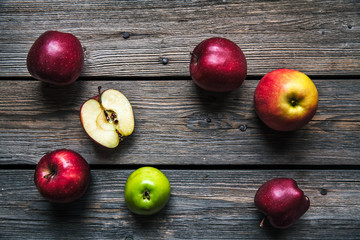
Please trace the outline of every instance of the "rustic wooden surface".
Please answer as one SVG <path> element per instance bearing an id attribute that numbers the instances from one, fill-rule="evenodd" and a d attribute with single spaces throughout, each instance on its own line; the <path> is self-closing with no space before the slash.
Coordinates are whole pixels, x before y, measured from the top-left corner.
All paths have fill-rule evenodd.
<path id="1" fill-rule="evenodd" d="M 271 70 L 281 67 L 293 68 L 311 75 L 325 75 L 329 74 L 344 75 L 360 74 L 359 31 L 359 13 L 360 4 L 358 0 L 336 1 L 226 1 L 169 1 L 143 0 L 123 1 L 105 0 L 100 2 L 95 0 L 68 1 L 15 1 L 1 1 L 0 6 L 0 41 L 0 73 L 4 76 L 29 76 L 24 61 L 27 51 L 35 39 L 46 29 L 57 29 L 75 34 L 80 40 L 86 50 L 86 64 L 83 76 L 142 76 L 146 77 L 173 76 L 188 76 L 189 52 L 202 40 L 212 36 L 223 36 L 235 41 L 243 50 L 248 61 L 249 75 L 261 75 Z M 169 58 L 169 65 L 163 66 L 158 60 L 163 57 Z M 125 31 L 131 34 L 127 40 L 122 37 Z"/>
<path id="2" fill-rule="evenodd" d="M 356 0 L 336 1 L 143 1 L 88 1 L 37 1 L 0 1 L 0 239 L 296 239 L 360 239 L 360 51 L 360 2 Z M 258 119 L 254 111 L 253 96 L 256 85 L 262 76 L 272 70 L 283 67 L 296 69 L 309 75 L 317 86 L 320 100 L 318 112 L 308 125 L 294 133 L 280 133 L 269 129 Z M 190 52 L 200 41 L 213 36 L 221 36 L 231 39 L 243 49 L 248 62 L 248 78 L 240 88 L 227 94 L 217 94 L 204 91 L 195 86 L 189 75 Z M 45 30 L 56 30 L 74 33 L 80 39 L 86 56 L 85 67 L 79 80 L 67 87 L 57 87 L 32 79 L 26 68 L 26 55 L 33 41 Z M 136 120 L 135 132 L 114 150 L 105 149 L 93 143 L 82 130 L 79 118 L 79 110 L 82 102 L 96 94 L 98 86 L 118 89 L 126 95 L 132 104 Z M 39 195 L 33 182 L 34 169 L 40 158 L 47 152 L 64 147 L 78 151 L 91 164 L 92 178 L 88 191 L 81 199 L 71 204 L 61 205 L 50 204 Z M 263 229 L 258 226 L 262 216 L 253 205 L 253 197 L 258 187 L 265 181 L 277 177 L 293 177 L 311 200 L 311 208 L 295 225 L 285 230 L 276 230 L 266 223 Z M 141 217 L 134 215 L 126 208 L 123 197 L 123 188 L 128 175 L 137 167 L 151 165 L 163 170 L 170 180 L 172 188 L 171 199 L 164 210 L 152 217 Z M 163 57 L 170 61 L 165 65 L 161 63 Z M 123 38 L 123 33 L 130 33 L 130 38 Z"/>
<path id="3" fill-rule="evenodd" d="M 34 81 L 13 81 L 3 80 L 0 92 L 0 111 L 1 115 L 0 130 L 2 138 L 0 149 L 7 149 L 0 152 L 0 164 L 35 164 L 48 151 L 59 147 L 70 148 L 80 152 L 91 164 L 112 164 L 209 165 L 247 164 L 256 165 L 262 164 L 271 165 L 283 164 L 300 165 L 359 165 L 360 161 L 354 161 L 360 154 L 360 123 L 360 103 L 359 96 L 360 82 L 355 79 L 314 79 L 320 95 L 319 109 L 312 121 L 300 131 L 289 133 L 280 133 L 270 130 L 257 118 L 253 105 L 253 94 L 259 79 L 251 79 L 245 81 L 241 88 L 228 94 L 216 94 L 203 91 L 196 87 L 191 80 L 179 80 L 85 81 L 79 81 L 68 87 L 60 88 Z M 105 89 L 118 88 L 127 96 L 133 107 L 136 127 L 132 136 L 128 138 L 115 150 L 110 150 L 100 147 L 89 138 L 83 130 L 79 118 L 79 111 L 82 103 L 90 97 L 96 96 L 99 84 Z"/>
<path id="4" fill-rule="evenodd" d="M 130 214 L 124 202 L 123 191 L 126 180 L 132 170 L 98 170 L 92 170 L 92 180 L 89 188 L 84 197 L 70 205 L 53 205 L 40 197 L 32 182 L 33 170 L 0 170 L 0 181 L 9 183 L 1 188 L 0 235 L 1 239 L 9 239 L 30 236 L 35 239 L 75 239 L 79 238 L 98 239 L 172 239 L 176 238 L 189 239 L 311 239 L 360 239 L 360 233 L 360 213 L 359 197 L 360 187 L 359 170 L 338 171 L 306 170 L 293 171 L 283 170 L 167 170 L 161 169 L 168 177 L 172 187 L 172 194 L 166 207 L 159 213 L 151 217 L 142 217 Z M 254 207 L 253 196 L 261 183 L 271 178 L 284 176 L 291 177 L 298 180 L 298 184 L 311 200 L 311 206 L 307 213 L 294 225 L 286 230 L 275 230 L 266 221 L 264 227 L 260 229 L 259 224 L 263 217 Z"/>

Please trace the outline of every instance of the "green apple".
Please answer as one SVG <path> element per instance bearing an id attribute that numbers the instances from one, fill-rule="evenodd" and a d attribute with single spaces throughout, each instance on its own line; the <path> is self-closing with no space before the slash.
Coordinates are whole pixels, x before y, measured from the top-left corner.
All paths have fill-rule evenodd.
<path id="1" fill-rule="evenodd" d="M 128 207 L 133 213 L 141 215 L 151 215 L 156 213 L 163 209 L 168 201 L 170 196 L 170 184 L 166 176 L 159 170 L 155 168 L 151 167 L 143 167 L 136 170 L 129 176 L 125 185 L 124 195 L 125 197 L 125 201 Z"/>

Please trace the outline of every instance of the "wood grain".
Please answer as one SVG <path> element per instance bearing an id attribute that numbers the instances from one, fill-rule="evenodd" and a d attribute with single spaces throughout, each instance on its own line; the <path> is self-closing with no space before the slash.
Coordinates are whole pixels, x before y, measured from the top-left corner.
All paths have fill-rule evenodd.
<path id="1" fill-rule="evenodd" d="M 128 176 L 134 169 L 122 170 L 93 170 L 90 187 L 83 198 L 71 204 L 63 205 L 53 205 L 42 198 L 37 191 L 33 182 L 33 170 L 0 170 L 0 182 L 5 183 L 0 190 L 0 238 L 5 239 L 70 239 L 78 238 L 85 239 L 231 239 L 338 239 L 360 239 L 360 193 L 359 171 L 352 170 L 344 171 L 317 171 L 265 170 L 261 172 L 252 170 L 172 170 L 160 169 L 167 175 L 172 187 L 171 197 L 166 207 L 158 214 L 151 217 L 142 217 L 131 214 L 125 204 L 123 197 L 124 185 Z M 311 207 L 303 217 L 287 230 L 276 230 L 266 221 L 263 229 L 258 226 L 263 216 L 256 209 L 253 203 L 254 195 L 263 182 L 276 177 L 290 177 L 295 179 L 300 187 L 310 199 Z"/>
<path id="2" fill-rule="evenodd" d="M 40 34 L 47 30 L 58 30 L 72 33 L 81 40 L 86 56 L 86 62 L 82 76 L 136 76 L 152 77 L 165 76 L 189 76 L 188 66 L 190 59 L 189 52 L 201 41 L 210 37 L 219 36 L 231 39 L 243 49 L 248 61 L 248 75 L 263 75 L 271 70 L 282 67 L 297 69 L 311 75 L 360 75 L 360 18 L 358 11 L 360 4 L 358 0 L 334 1 L 330 0 L 326 1 L 195 1 L 115 1 L 111 0 L 97 1 L 82 0 L 78 1 L 17 1 L 0 1 L 0 76 L 29 76 L 26 66 L 26 55 L 31 45 Z M 164 66 L 159 60 L 165 56 L 170 62 Z M 130 37 L 124 40 L 123 36 L 124 31 L 130 33 Z"/>
<path id="3" fill-rule="evenodd" d="M 56 87 L 35 81 L 2 80 L 0 91 L 0 164 L 36 164 L 45 153 L 60 148 L 69 148 L 79 152 L 92 164 L 115 164 L 198 165 L 255 165 L 259 164 L 270 165 L 359 165 L 360 147 L 359 133 L 360 129 L 360 104 L 358 95 L 360 83 L 357 79 L 314 79 L 319 92 L 320 99 L 318 112 L 309 124 L 296 132 L 288 133 L 275 132 L 266 127 L 255 115 L 253 103 L 253 93 L 259 80 L 246 80 L 239 89 L 227 94 L 216 94 L 202 91 L 190 80 L 115 80 L 103 80 L 79 81 L 67 87 Z M 85 134 L 80 123 L 79 110 L 82 103 L 89 98 L 96 95 L 99 84 L 105 89 L 114 88 L 123 92 L 128 98 L 133 106 L 135 117 L 135 131 L 118 148 L 111 150 L 98 146 Z"/>

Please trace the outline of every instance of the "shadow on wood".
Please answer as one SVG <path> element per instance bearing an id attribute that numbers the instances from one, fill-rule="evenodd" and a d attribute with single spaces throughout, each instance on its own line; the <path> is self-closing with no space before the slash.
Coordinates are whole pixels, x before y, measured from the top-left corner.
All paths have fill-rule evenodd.
<path id="1" fill-rule="evenodd" d="M 77 104 L 79 102 L 79 98 L 82 96 L 82 92 L 84 89 L 84 82 L 82 81 L 77 80 L 76 82 L 66 86 L 56 86 L 48 83 L 44 83 L 42 82 L 39 86 L 39 94 L 40 94 L 44 104 L 48 107 L 54 107 L 69 106 L 74 106 L 78 107 Z M 96 93 L 93 94 L 96 95 Z M 89 98 L 91 97 L 90 95 Z"/>

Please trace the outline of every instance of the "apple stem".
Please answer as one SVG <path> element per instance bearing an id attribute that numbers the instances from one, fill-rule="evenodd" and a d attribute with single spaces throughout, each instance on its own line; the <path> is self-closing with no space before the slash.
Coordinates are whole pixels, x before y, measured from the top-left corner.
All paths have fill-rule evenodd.
<path id="1" fill-rule="evenodd" d="M 103 87 L 99 86 L 98 87 L 98 94 L 100 98 L 101 92 L 101 88 Z"/>
<path id="2" fill-rule="evenodd" d="M 193 52 L 192 52 L 190 52 L 190 55 L 196 59 L 196 63 L 198 60 L 197 54 L 196 56 Z"/>
<path id="3" fill-rule="evenodd" d="M 44 176 L 45 179 L 50 180 L 50 178 L 54 176 L 56 173 L 55 171 L 51 171 L 50 173 Z"/>
<path id="4" fill-rule="evenodd" d="M 98 87 L 98 102 L 99 102 L 101 107 L 104 111 L 106 116 L 106 118 L 108 118 L 104 108 L 103 107 L 101 101 L 101 88 L 103 87 L 99 86 Z"/>
<path id="5" fill-rule="evenodd" d="M 261 221 L 259 225 L 261 228 L 263 227 L 265 219 L 265 216 Z"/>

